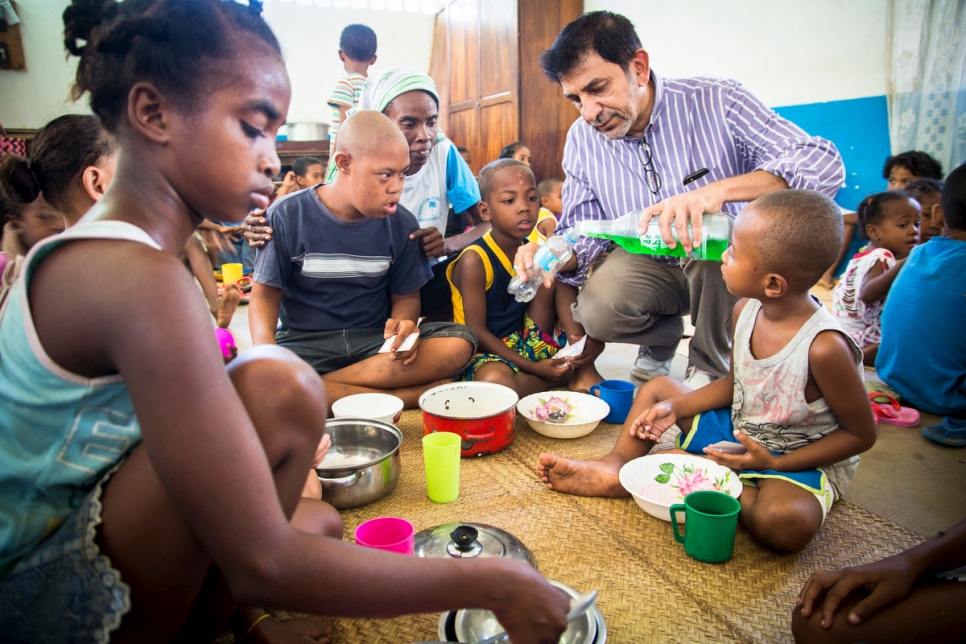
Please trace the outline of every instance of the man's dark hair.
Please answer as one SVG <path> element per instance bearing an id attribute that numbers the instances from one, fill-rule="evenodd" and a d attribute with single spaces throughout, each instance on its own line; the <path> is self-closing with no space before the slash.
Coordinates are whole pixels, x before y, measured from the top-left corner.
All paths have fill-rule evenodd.
<path id="1" fill-rule="evenodd" d="M 919 151 L 908 151 L 888 157 L 883 168 L 883 178 L 888 180 L 891 171 L 896 167 L 904 167 L 914 176 L 918 178 L 928 178 L 941 180 L 943 176 L 941 164 L 927 153 Z"/>
<path id="2" fill-rule="evenodd" d="M 295 174 L 300 177 L 305 177 L 309 167 L 312 165 L 322 165 L 322 162 L 316 157 L 307 156 L 305 157 L 299 157 L 293 162 L 292 169 Z"/>
<path id="3" fill-rule="evenodd" d="M 350 24 L 343 30 L 340 37 L 339 48 L 349 58 L 355 61 L 364 62 L 369 61 L 376 56 L 377 46 L 377 38 L 375 32 L 368 26 L 361 24 Z"/>
<path id="4" fill-rule="evenodd" d="M 540 57 L 540 64 L 547 77 L 552 81 L 559 83 L 561 79 L 575 69 L 588 52 L 594 51 L 605 61 L 615 63 L 627 71 L 636 51 L 643 47 L 632 23 L 622 15 L 606 11 L 597 11 L 584 14 L 565 26 L 550 49 L 543 52 Z"/>
<path id="5" fill-rule="evenodd" d="M 960 231 L 966 231 L 966 164 L 962 164 L 952 171 L 946 179 L 941 200 L 943 211 L 943 218 L 945 225 L 952 229 Z"/>

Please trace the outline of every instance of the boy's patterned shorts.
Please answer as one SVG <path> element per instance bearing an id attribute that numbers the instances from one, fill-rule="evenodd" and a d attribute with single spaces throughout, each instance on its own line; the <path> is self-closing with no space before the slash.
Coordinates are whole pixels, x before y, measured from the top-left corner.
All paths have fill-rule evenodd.
<path id="1" fill-rule="evenodd" d="M 536 362 L 553 357 L 562 347 L 566 342 L 566 335 L 561 325 L 556 325 L 553 337 L 539 329 L 530 317 L 526 315 L 524 321 L 524 327 L 521 331 L 513 333 L 502 340 L 510 349 L 531 361 Z M 463 380 L 473 380 L 476 372 L 483 365 L 492 362 L 501 362 L 507 365 L 512 369 L 514 374 L 521 373 L 520 368 L 510 363 L 499 356 L 490 353 L 480 352 L 473 356 L 463 375 Z"/>

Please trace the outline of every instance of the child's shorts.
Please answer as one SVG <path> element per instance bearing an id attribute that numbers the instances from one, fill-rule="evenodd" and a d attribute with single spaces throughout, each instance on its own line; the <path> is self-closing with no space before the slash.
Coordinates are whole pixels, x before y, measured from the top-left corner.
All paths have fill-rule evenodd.
<path id="1" fill-rule="evenodd" d="M 321 375 L 347 367 L 376 355 L 384 343 L 384 327 L 314 332 L 295 331 L 290 329 L 277 332 L 276 343 L 291 350 L 308 363 Z M 425 323 L 419 327 L 420 341 L 433 338 L 458 337 L 466 340 L 472 344 L 475 352 L 478 343 L 475 334 L 468 326 L 446 322 Z"/>
<path id="2" fill-rule="evenodd" d="M 677 447 L 691 453 L 704 456 L 703 448 L 721 441 L 740 443 L 734 436 L 731 414 L 732 410 L 728 407 L 696 415 L 693 420 L 692 429 L 686 436 L 682 433 L 677 439 Z M 757 487 L 756 480 L 768 478 L 784 480 L 810 491 L 817 499 L 823 511 L 823 522 L 833 504 L 833 489 L 829 482 L 825 473 L 817 469 L 795 472 L 782 472 L 771 470 L 743 470 L 739 472 L 739 478 L 745 486 Z"/>
<path id="3" fill-rule="evenodd" d="M 21 642 L 109 642 L 112 631 L 118 629 L 122 618 L 131 608 L 130 589 L 106 555 L 101 554 L 94 535 L 101 522 L 101 498 L 104 486 L 119 465 L 110 470 L 87 495 L 80 505 L 53 534 L 17 562 L 11 571 L 0 579 L 0 640 Z"/>
<path id="4" fill-rule="evenodd" d="M 566 334 L 558 324 L 554 337 L 539 329 L 529 315 L 525 315 L 524 326 L 521 331 L 513 333 L 502 340 L 510 349 L 532 362 L 536 362 L 553 357 L 566 342 Z M 483 352 L 474 355 L 464 373 L 463 380 L 473 380 L 476 372 L 483 365 L 492 362 L 501 362 L 507 365 L 512 369 L 514 374 L 520 373 L 521 369 L 497 355 Z"/>

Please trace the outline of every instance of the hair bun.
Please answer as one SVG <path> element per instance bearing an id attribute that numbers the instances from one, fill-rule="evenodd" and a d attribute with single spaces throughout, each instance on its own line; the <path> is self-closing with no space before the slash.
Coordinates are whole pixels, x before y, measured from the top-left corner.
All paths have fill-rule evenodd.
<path id="1" fill-rule="evenodd" d="M 21 204 L 30 203 L 37 199 L 41 191 L 41 187 L 35 174 L 30 168 L 30 162 L 26 159 L 13 154 L 7 154 L 0 161 L 0 185 L 5 196 L 13 201 Z"/>
<path id="2" fill-rule="evenodd" d="M 100 26 L 114 17 L 118 10 L 118 3 L 114 0 L 72 0 L 72 4 L 64 10 L 63 17 L 65 28 L 64 41 L 66 49 L 73 55 L 81 57 Z M 77 45 L 78 41 L 84 41 L 85 45 Z"/>

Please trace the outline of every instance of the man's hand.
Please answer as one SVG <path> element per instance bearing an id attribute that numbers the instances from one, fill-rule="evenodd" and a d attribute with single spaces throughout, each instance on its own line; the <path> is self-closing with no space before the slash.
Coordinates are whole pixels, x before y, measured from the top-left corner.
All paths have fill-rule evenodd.
<path id="1" fill-rule="evenodd" d="M 650 220 L 654 217 L 659 217 L 659 224 L 663 241 L 671 248 L 676 248 L 677 241 L 672 233 L 672 224 L 685 251 L 689 252 L 697 245 L 701 243 L 702 235 L 702 214 L 720 212 L 723 202 L 716 194 L 715 190 L 709 185 L 696 190 L 685 192 L 671 197 L 649 207 L 644 210 L 638 226 L 642 235 L 646 232 Z M 687 232 L 689 222 L 691 226 L 691 235 Z"/>
<path id="2" fill-rule="evenodd" d="M 410 365 L 416 359 L 419 341 L 418 337 L 410 350 L 399 352 L 398 349 L 411 333 L 418 332 L 417 323 L 409 319 L 401 319 L 399 320 L 390 318 L 387 321 L 384 332 L 384 338 L 389 339 L 395 335 L 396 339 L 392 344 L 390 348 L 390 361 L 402 360 L 405 366 Z"/>
<path id="3" fill-rule="evenodd" d="M 428 227 L 422 228 L 410 234 L 409 239 L 418 241 L 422 251 L 427 257 L 439 257 L 444 255 L 444 249 L 443 236 L 436 227 Z"/>
<path id="4" fill-rule="evenodd" d="M 266 242 L 271 241 L 273 234 L 273 229 L 267 226 L 267 220 L 264 216 L 265 210 L 253 210 L 246 218 L 241 228 L 244 236 L 252 248 L 260 248 L 264 246 Z"/>

